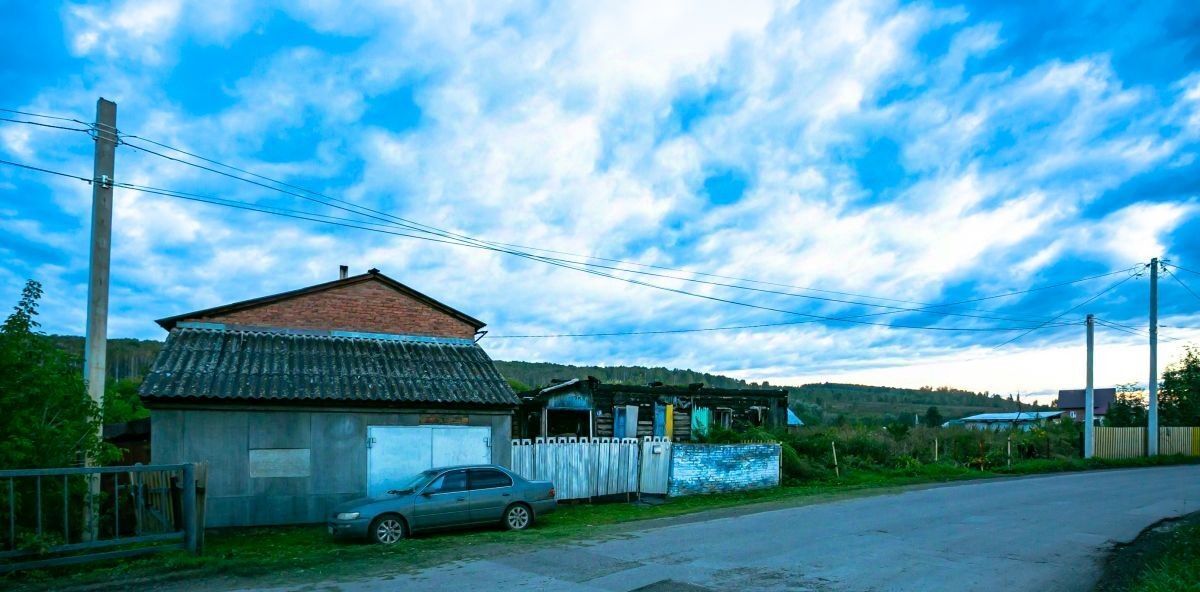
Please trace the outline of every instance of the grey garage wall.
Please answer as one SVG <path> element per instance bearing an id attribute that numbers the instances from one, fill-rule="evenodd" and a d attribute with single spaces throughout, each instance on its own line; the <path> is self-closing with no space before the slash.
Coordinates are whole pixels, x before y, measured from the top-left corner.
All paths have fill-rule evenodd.
<path id="1" fill-rule="evenodd" d="M 152 463 L 209 462 L 206 522 L 209 527 L 323 522 L 331 508 L 340 502 L 366 495 L 367 425 L 419 425 L 421 416 L 437 412 L 425 411 L 384 412 L 353 410 L 286 410 L 161 408 L 151 410 Z M 491 427 L 492 462 L 507 466 L 511 456 L 511 415 L 500 412 L 453 412 L 445 413 L 467 418 L 468 425 Z M 256 451 L 252 472 L 251 449 Z"/>

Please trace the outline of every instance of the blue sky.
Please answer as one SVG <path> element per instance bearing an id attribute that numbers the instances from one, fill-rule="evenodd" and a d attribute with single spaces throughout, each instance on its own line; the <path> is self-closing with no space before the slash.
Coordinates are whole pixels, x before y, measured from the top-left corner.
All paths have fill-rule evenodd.
<path id="1" fill-rule="evenodd" d="M 324 3 L 145 0 L 123 2 L 10 4 L 0 24 L 0 107 L 91 120 L 98 95 L 118 101 L 120 129 L 340 199 L 488 240 L 789 285 L 921 303 L 955 302 L 1127 268 L 1159 254 L 1188 269 L 1200 264 L 1200 7 L 1190 2 L 1153 2 L 1134 9 L 1101 2 L 994 3 L 990 2 L 670 3 Z M 505 335 L 641 331 L 779 323 L 800 317 L 639 286 L 499 254 L 119 190 L 115 202 L 111 335 L 161 339 L 152 319 L 332 279 L 340 263 L 360 272 L 371 266 L 490 323 L 483 344 L 495 358 L 687 367 L 777 383 L 835 380 L 904 385 L 953 385 L 997 392 L 1044 393 L 1083 381 L 1082 326 L 1042 329 L 996 350 L 1018 332 L 918 330 L 833 322 L 730 331 L 614 338 L 493 339 Z M 90 189 L 78 181 L 0 166 L 0 300 L 14 302 L 26 277 L 45 283 L 44 326 L 50 332 L 82 333 Z M 122 147 L 117 155 L 117 180 L 270 206 L 346 216 L 327 207 Z M 1120 275 L 949 309 L 963 314 L 1008 317 L 1014 321 L 908 313 L 869 317 L 873 322 L 965 329 L 1002 328 L 1052 318 L 1121 279 Z M 82 133 L 0 122 L 0 158 L 90 176 L 91 141 Z M 801 297 L 641 276 L 640 280 L 768 308 L 828 316 L 862 315 L 886 309 L 805 298 L 830 293 L 749 283 Z M 1103 384 L 1146 380 L 1144 337 L 1100 328 L 1097 377 Z M 1200 333 L 1200 302 L 1169 277 L 1161 287 L 1165 361 Z M 1136 277 L 1061 319 L 1080 322 L 1084 313 L 1144 329 L 1148 281 Z M 1176 272 L 1199 292 L 1200 276 Z"/>

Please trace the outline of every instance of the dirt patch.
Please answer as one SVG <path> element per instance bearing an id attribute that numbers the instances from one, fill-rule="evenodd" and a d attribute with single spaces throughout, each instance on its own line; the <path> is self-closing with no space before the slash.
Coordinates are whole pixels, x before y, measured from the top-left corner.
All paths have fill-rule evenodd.
<path id="1" fill-rule="evenodd" d="M 1172 545 L 1175 531 L 1185 526 L 1200 525 L 1200 512 L 1181 517 L 1162 520 L 1146 528 L 1131 542 L 1114 546 L 1105 562 L 1104 573 L 1094 592 L 1120 592 L 1130 589 L 1149 564 L 1162 557 Z"/>

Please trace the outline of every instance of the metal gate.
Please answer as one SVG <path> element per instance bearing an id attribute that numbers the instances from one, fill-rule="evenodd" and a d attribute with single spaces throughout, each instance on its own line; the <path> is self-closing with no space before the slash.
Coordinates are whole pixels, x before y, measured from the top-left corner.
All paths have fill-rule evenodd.
<path id="1" fill-rule="evenodd" d="M 490 427 L 448 426 L 368 426 L 367 493 L 368 497 L 378 497 L 424 470 L 436 467 L 470 464 L 486 464 L 491 462 L 491 431 Z"/>
<path id="2" fill-rule="evenodd" d="M 102 560 L 109 560 L 180 548 L 196 553 L 200 548 L 204 525 L 203 512 L 204 471 L 194 464 L 174 464 L 76 468 L 0 470 L 0 568 L 0 573 Z M 36 541 L 53 543 L 43 549 Z"/>
<path id="3" fill-rule="evenodd" d="M 639 489 L 640 493 L 666 495 L 668 491 L 672 442 L 664 438 L 645 438 L 641 445 L 640 472 L 640 484 Z"/>

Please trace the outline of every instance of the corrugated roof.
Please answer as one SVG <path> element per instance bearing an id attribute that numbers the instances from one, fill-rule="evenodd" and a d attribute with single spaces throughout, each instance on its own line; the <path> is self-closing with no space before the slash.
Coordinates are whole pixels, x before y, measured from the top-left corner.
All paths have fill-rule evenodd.
<path id="1" fill-rule="evenodd" d="M 144 398 L 161 400 L 182 399 L 265 401 L 326 401 L 376 403 L 427 403 L 457 405 L 516 405 L 520 402 L 481 347 L 470 340 L 396 336 L 367 337 L 253 329 L 212 329 L 185 325 L 173 329 L 139 391 Z"/>
<path id="2" fill-rule="evenodd" d="M 1059 390 L 1057 405 L 1059 409 L 1084 409 L 1085 405 L 1086 389 Z M 1098 414 L 1102 415 L 1106 414 L 1109 407 L 1116 399 L 1116 388 L 1093 388 L 1093 397 L 1094 411 Z"/>
<path id="3" fill-rule="evenodd" d="M 988 413 L 966 417 L 957 421 L 966 422 L 1002 422 L 1025 421 L 1033 421 L 1057 417 L 1061 415 L 1062 411 L 1038 411 L 1036 412 Z"/>

